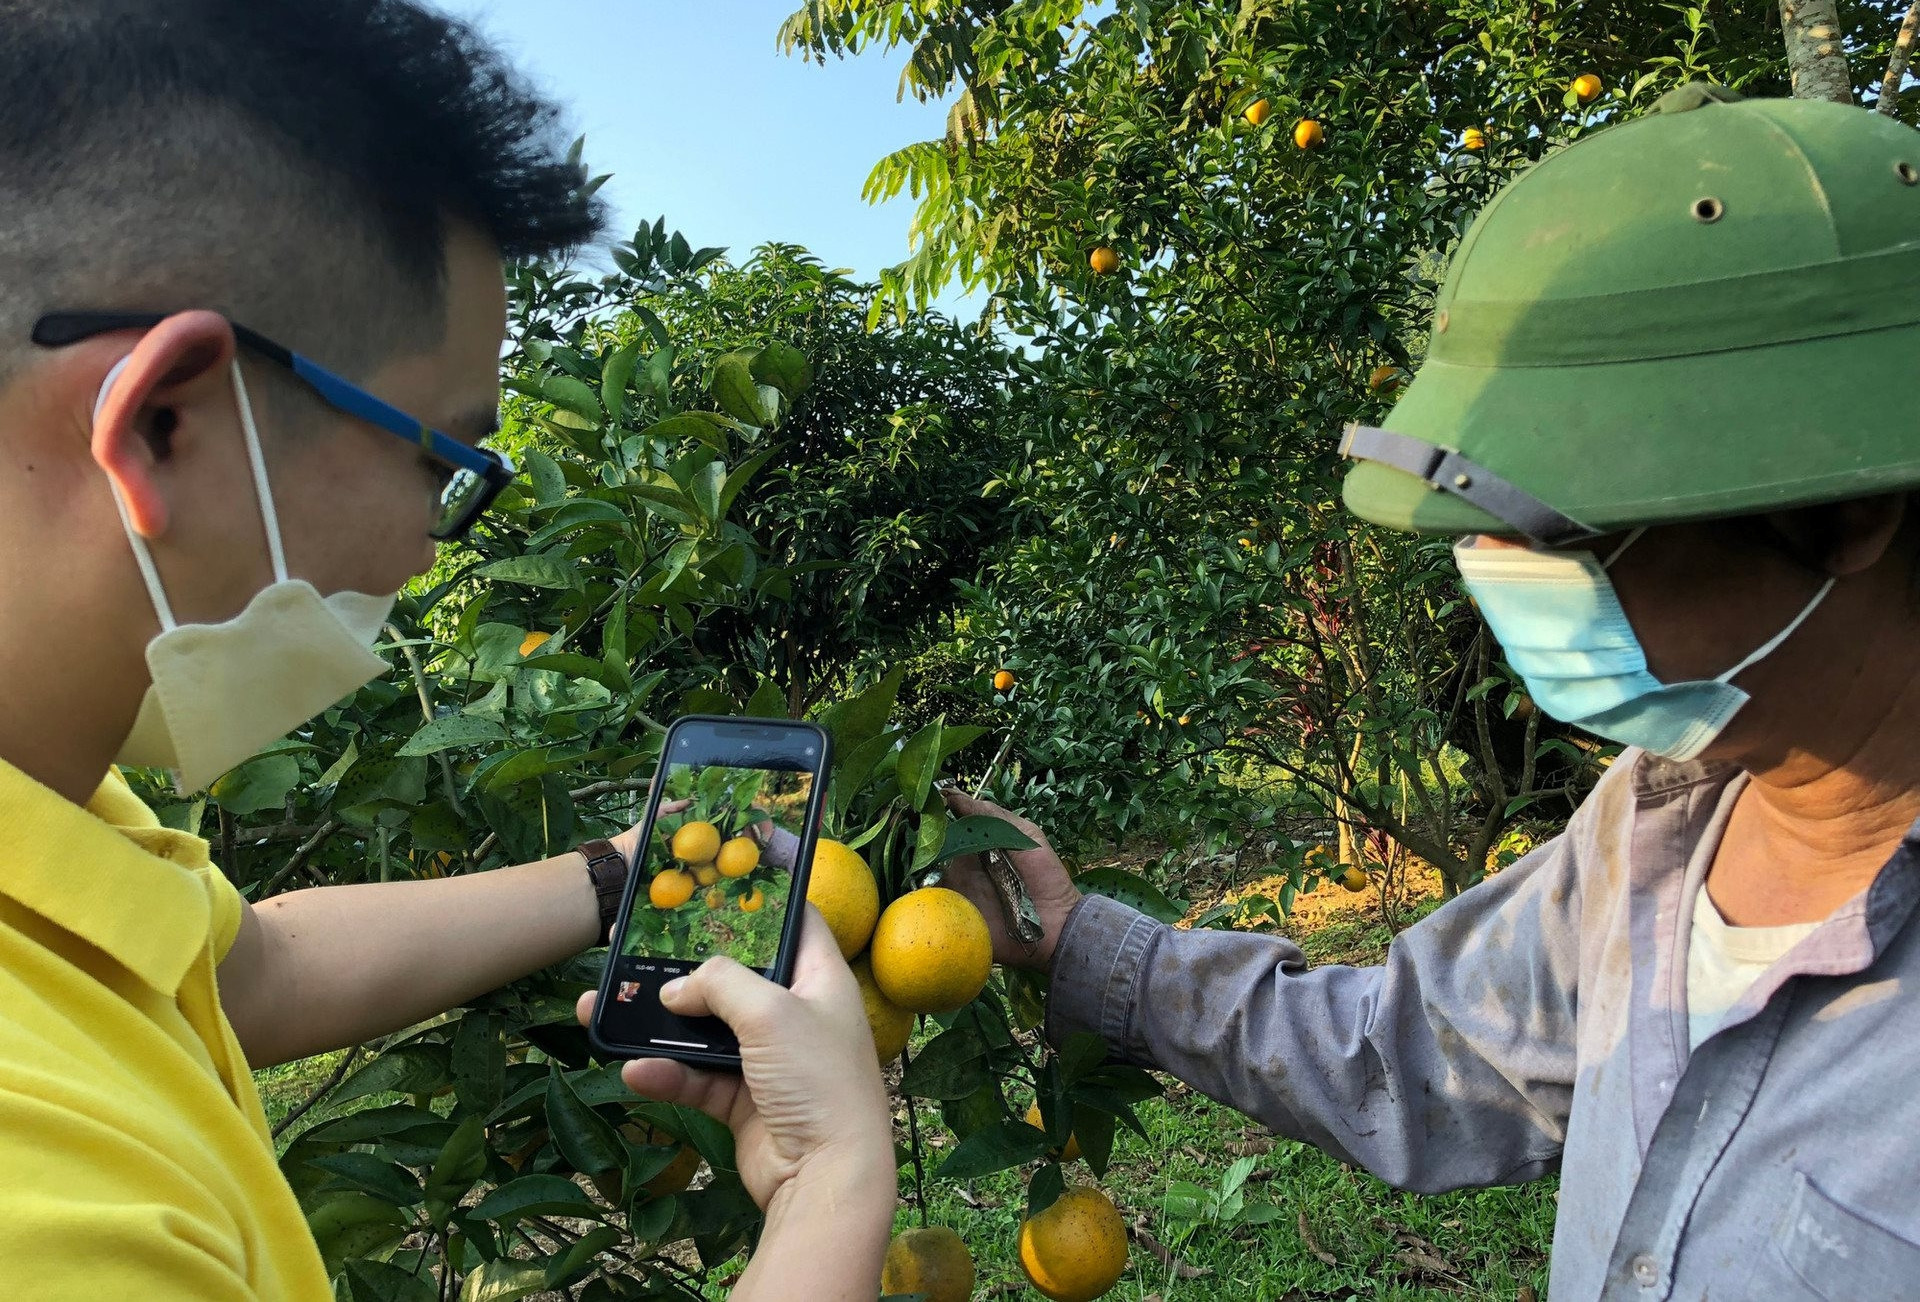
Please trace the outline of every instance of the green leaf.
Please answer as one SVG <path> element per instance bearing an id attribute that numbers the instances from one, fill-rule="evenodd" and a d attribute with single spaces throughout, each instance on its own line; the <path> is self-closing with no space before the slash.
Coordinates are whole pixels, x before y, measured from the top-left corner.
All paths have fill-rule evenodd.
<path id="1" fill-rule="evenodd" d="M 546 1278 L 546 1285 L 549 1290 L 561 1289 L 575 1282 L 593 1267 L 594 1259 L 602 1252 L 621 1242 L 625 1237 L 622 1230 L 610 1226 L 602 1226 L 585 1234 L 549 1263 Z"/>
<path id="2" fill-rule="evenodd" d="M 932 863 L 943 863 L 960 855 L 977 854 L 987 850 L 1024 850 L 1036 848 L 1037 843 L 1010 822 L 992 815 L 971 815 L 947 824 L 945 839 Z"/>
<path id="3" fill-rule="evenodd" d="M 880 735 L 887 728 L 906 670 L 902 667 L 893 670 L 855 697 L 838 703 L 822 711 L 819 722 L 832 734 L 836 749 L 843 754 Z"/>
<path id="4" fill-rule="evenodd" d="M 796 401 L 813 383 L 813 373 L 809 358 L 800 350 L 782 342 L 775 341 L 768 344 L 754 357 L 750 369 L 752 377 L 758 382 L 770 385 L 779 390 L 789 403 Z"/>
<path id="5" fill-rule="evenodd" d="M 502 1258 L 483 1262 L 467 1275 L 459 1296 L 460 1302 L 516 1302 L 534 1293 L 546 1291 L 547 1263 Z"/>
<path id="6" fill-rule="evenodd" d="M 625 1162 L 626 1148 L 615 1129 L 582 1102 L 556 1063 L 551 1067 L 546 1097 L 546 1116 L 555 1146 L 565 1160 L 578 1170 L 595 1175 L 616 1169 Z"/>
<path id="7" fill-rule="evenodd" d="M 434 1281 L 426 1275 L 416 1275 L 388 1262 L 368 1259 L 356 1259 L 345 1262 L 345 1273 L 352 1302 L 435 1302 L 437 1291 Z"/>
<path id="8" fill-rule="evenodd" d="M 902 795 L 910 808 L 917 809 L 924 805 L 938 776 L 945 721 L 944 715 L 927 725 L 907 740 L 900 753 L 897 770 Z"/>
<path id="9" fill-rule="evenodd" d="M 603 418 L 601 404 L 590 387 L 582 381 L 566 375 L 550 374 L 540 378 L 540 395 L 554 405 L 597 425 Z"/>
<path id="10" fill-rule="evenodd" d="M 213 800 L 236 817 L 284 807 L 286 797 L 301 781 L 300 765 L 293 755 L 277 754 L 251 760 L 230 771 L 215 782 L 209 792 Z"/>
<path id="11" fill-rule="evenodd" d="M 583 1189 L 572 1180 L 554 1174 L 536 1174 L 517 1178 L 492 1190 L 468 1213 L 481 1220 L 503 1222 L 531 1215 L 581 1216 L 590 1214 L 595 1205 Z"/>
<path id="12" fill-rule="evenodd" d="M 508 557 L 490 562 L 478 570 L 479 576 L 536 588 L 570 590 L 580 586 L 580 577 L 575 565 L 550 554 L 530 554 Z"/>
<path id="13" fill-rule="evenodd" d="M 975 1178 L 1026 1164 L 1045 1156 L 1046 1137 L 1023 1121 L 1009 1120 L 977 1131 L 960 1142 L 937 1170 L 937 1177 L 944 1180 L 959 1180 Z"/>
<path id="14" fill-rule="evenodd" d="M 1181 919 L 1184 912 L 1156 887 L 1140 876 L 1115 867 L 1103 867 L 1081 874 L 1074 879 L 1075 886 L 1084 893 L 1097 894 L 1112 898 L 1164 923 L 1173 924 Z"/>
<path id="15" fill-rule="evenodd" d="M 457 713 L 436 719 L 420 728 L 397 753 L 400 757 L 426 756 L 455 747 L 476 745 L 505 740 L 508 735 L 500 723 Z"/>
<path id="16" fill-rule="evenodd" d="M 449 1082 L 448 1056 L 445 1046 L 423 1043 L 412 1043 L 390 1049 L 348 1077 L 328 1098 L 332 1106 L 377 1093 L 425 1094 L 437 1090 Z M 427 1120 L 438 1120 L 438 1116 L 428 1113 Z"/>
<path id="17" fill-rule="evenodd" d="M 370 1256 L 400 1241 L 407 1231 L 407 1219 L 402 1210 L 383 1201 L 361 1193 L 345 1193 L 333 1197 L 313 1208 L 307 1214 L 308 1226 L 320 1250 L 324 1266 L 330 1276 L 340 1271 L 345 1260 Z"/>
<path id="18" fill-rule="evenodd" d="M 522 454 L 530 482 L 535 491 L 535 503 L 544 508 L 558 505 L 565 500 L 567 487 L 565 478 L 558 464 L 544 452 L 536 448 L 526 448 Z"/>
<path id="19" fill-rule="evenodd" d="M 349 1144 L 368 1142 L 411 1131 L 450 1128 L 447 1122 L 429 1109 L 405 1105 L 395 1105 L 359 1112 L 321 1122 L 303 1133 L 302 1138 L 318 1142 Z M 328 1097 L 338 1100 L 338 1093 Z"/>
<path id="20" fill-rule="evenodd" d="M 470 1010 L 460 1021 L 451 1040 L 450 1065 L 462 1109 L 485 1115 L 498 1106 L 503 1093 L 505 1068 L 504 1018 L 500 1014 Z"/>
<path id="21" fill-rule="evenodd" d="M 1029 1182 L 1027 1193 L 1027 1216 L 1032 1217 L 1047 1209 L 1065 1192 L 1064 1174 L 1059 1163 L 1050 1161 L 1039 1168 Z"/>
<path id="22" fill-rule="evenodd" d="M 426 1191 L 429 1198 L 456 1203 L 479 1178 L 485 1169 L 487 1158 L 486 1132 L 482 1118 L 473 1116 L 460 1123 L 443 1146 L 426 1181 Z"/>
<path id="23" fill-rule="evenodd" d="M 685 412 L 668 417 L 649 426 L 643 433 L 643 437 L 671 445 L 676 445 L 689 440 L 697 440 L 722 453 L 727 450 L 727 430 L 713 414 L 702 412 Z"/>
<path id="24" fill-rule="evenodd" d="M 758 389 L 747 362 L 737 355 L 728 355 L 716 363 L 709 385 L 713 398 L 722 411 L 745 424 L 759 426 L 766 423 L 760 404 Z"/>
<path id="25" fill-rule="evenodd" d="M 608 357 L 603 368 L 601 396 L 610 417 L 617 423 L 625 417 L 627 405 L 626 394 L 635 372 L 641 344 L 636 340 L 624 346 Z"/>
<path id="26" fill-rule="evenodd" d="M 986 1059 L 986 1046 L 972 1031 L 956 1028 L 940 1034 L 911 1059 L 902 1076 L 900 1087 L 903 1093 L 915 1097 L 940 1100 L 960 1100 L 973 1094 L 993 1078 Z"/>
<path id="27" fill-rule="evenodd" d="M 782 719 L 787 718 L 787 704 L 786 695 L 772 679 L 764 679 L 744 707 L 743 712 L 747 717 Z"/>
<path id="28" fill-rule="evenodd" d="M 327 1188 L 347 1188 L 370 1194 L 398 1207 L 409 1207 L 422 1199 L 422 1190 L 417 1178 L 409 1171 L 371 1153 L 359 1151 L 347 1151 L 308 1159 L 308 1165 L 333 1175 L 335 1179 Z"/>

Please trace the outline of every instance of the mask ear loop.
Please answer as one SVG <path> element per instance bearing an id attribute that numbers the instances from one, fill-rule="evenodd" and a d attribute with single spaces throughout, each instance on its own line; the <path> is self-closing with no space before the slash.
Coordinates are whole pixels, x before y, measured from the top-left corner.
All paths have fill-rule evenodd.
<path id="1" fill-rule="evenodd" d="M 282 583 L 288 580 L 280 529 L 266 470 L 254 413 L 237 355 L 232 362 L 232 376 L 246 445 L 276 582 Z"/>
<path id="2" fill-rule="evenodd" d="M 1602 570 L 1608 570 L 1627 549 L 1640 539 L 1647 530 L 1647 526 L 1642 526 L 1631 531 L 1626 538 L 1601 564 Z"/>
<path id="3" fill-rule="evenodd" d="M 109 477 L 109 485 L 114 501 L 163 631 L 173 631 L 177 624 L 149 550 L 132 525 L 129 510 L 117 484 Z M 130 354 L 113 365 L 102 382 L 94 407 L 92 423 L 96 431 L 114 385 L 132 361 Z"/>
<path id="4" fill-rule="evenodd" d="M 1829 577 L 1810 601 L 1779 633 L 1731 669 L 1714 680 L 1723 684 L 1728 683 L 1740 673 L 1766 657 L 1776 650 L 1807 620 L 1829 595 L 1837 582 L 1837 577 Z"/>

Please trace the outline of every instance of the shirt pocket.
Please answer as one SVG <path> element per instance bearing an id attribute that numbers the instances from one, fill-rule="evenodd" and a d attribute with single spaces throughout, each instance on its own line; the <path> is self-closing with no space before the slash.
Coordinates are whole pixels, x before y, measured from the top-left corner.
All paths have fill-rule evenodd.
<path id="1" fill-rule="evenodd" d="M 1899 1236 L 1830 1198 L 1807 1176 L 1796 1171 L 1786 1211 L 1773 1238 L 1765 1276 L 1784 1268 L 1778 1291 L 1768 1285 L 1765 1296 L 1780 1299 L 1818 1299 L 1822 1302 L 1908 1302 L 1920 1294 L 1920 1246 Z"/>

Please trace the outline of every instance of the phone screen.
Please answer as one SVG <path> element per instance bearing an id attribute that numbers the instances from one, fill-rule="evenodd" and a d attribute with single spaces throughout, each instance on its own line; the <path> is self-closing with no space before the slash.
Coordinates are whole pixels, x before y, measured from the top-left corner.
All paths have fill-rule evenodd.
<path id="1" fill-rule="evenodd" d="M 677 1018 L 660 1006 L 659 987 L 721 953 L 771 977 L 790 912 L 805 901 L 794 899 L 795 862 L 803 843 L 816 780 L 811 769 L 786 766 L 816 753 L 796 748 L 791 760 L 762 753 L 753 765 L 669 760 L 663 767 L 658 809 L 635 871 L 636 878 L 600 1022 L 602 1035 L 616 1044 L 700 1053 L 735 1053 L 738 1045 L 717 1018 Z"/>

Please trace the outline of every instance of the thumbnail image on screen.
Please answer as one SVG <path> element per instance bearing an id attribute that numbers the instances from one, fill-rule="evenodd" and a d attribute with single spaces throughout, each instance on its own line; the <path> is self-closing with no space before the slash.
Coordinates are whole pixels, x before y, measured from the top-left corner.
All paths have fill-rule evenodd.
<path id="1" fill-rule="evenodd" d="M 623 955 L 661 957 L 698 962 L 722 953 L 751 968 L 770 969 L 774 963 L 790 902 L 793 866 L 814 780 L 810 772 L 711 765 L 672 764 L 667 768 L 661 806 L 643 854 L 622 950 Z"/>

